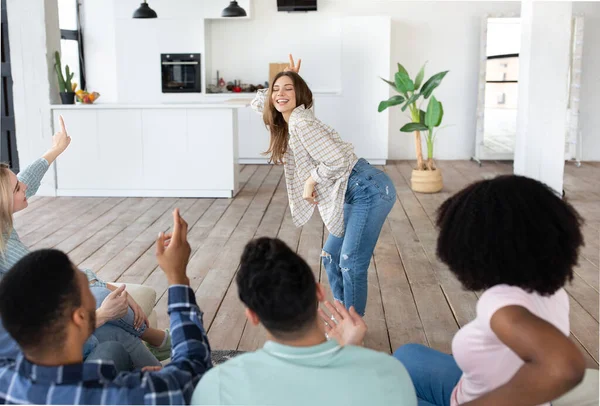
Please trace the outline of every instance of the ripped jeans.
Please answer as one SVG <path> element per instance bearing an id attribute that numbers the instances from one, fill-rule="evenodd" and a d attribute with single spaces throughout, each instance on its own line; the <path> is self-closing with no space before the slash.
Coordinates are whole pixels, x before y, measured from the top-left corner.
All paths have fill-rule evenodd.
<path id="1" fill-rule="evenodd" d="M 383 225 L 396 200 L 396 191 L 392 181 L 386 173 L 371 166 L 365 159 L 360 159 L 356 164 L 350 175 L 345 196 L 344 213 L 345 235 L 341 238 L 330 234 L 323 249 L 322 261 L 327 273 L 330 286 L 335 300 L 343 302 L 346 308 L 354 306 L 357 313 L 364 317 L 367 299 L 367 289 L 368 269 L 373 252 Z"/>

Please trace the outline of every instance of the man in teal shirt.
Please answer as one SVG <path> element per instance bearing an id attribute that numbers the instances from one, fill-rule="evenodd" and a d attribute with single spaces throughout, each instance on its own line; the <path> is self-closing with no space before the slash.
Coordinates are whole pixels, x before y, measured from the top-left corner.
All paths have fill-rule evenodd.
<path id="1" fill-rule="evenodd" d="M 325 303 L 332 314 L 331 318 L 317 308 L 325 297 L 322 287 L 317 283 L 308 264 L 279 239 L 261 238 L 249 242 L 245 248 L 236 280 L 240 298 L 246 307 L 246 316 L 253 325 L 263 324 L 267 331 L 267 341 L 261 350 L 240 355 L 208 371 L 195 389 L 191 403 L 199 405 L 224 405 L 228 404 L 261 405 L 380 405 L 417 406 L 417 401 L 414 387 L 404 366 L 391 356 L 361 347 L 367 327 L 352 307 L 349 313 L 339 302 L 335 306 Z"/>

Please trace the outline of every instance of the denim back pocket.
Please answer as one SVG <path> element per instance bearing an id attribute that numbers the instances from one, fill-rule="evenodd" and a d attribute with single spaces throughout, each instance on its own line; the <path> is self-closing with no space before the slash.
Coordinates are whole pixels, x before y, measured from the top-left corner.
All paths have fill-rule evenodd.
<path id="1" fill-rule="evenodd" d="M 393 183 L 387 174 L 383 171 L 377 170 L 377 173 L 367 175 L 366 179 L 371 187 L 376 188 L 379 194 L 380 198 L 388 202 L 394 200 L 396 197 L 396 191 L 395 187 Z"/>

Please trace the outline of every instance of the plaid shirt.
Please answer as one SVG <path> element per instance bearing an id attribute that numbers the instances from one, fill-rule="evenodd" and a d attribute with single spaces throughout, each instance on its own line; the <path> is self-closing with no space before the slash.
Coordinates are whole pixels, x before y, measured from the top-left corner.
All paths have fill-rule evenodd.
<path id="1" fill-rule="evenodd" d="M 44 367 L 33 364 L 20 355 L 15 359 L 0 359 L 0 403 L 24 404 L 144 404 L 189 404 L 194 389 L 201 376 L 212 367 L 209 344 L 202 323 L 202 313 L 196 303 L 194 292 L 187 286 L 175 285 L 169 288 L 169 310 L 172 341 L 172 362 L 157 372 L 124 372 L 117 374 L 112 362 L 97 361 L 54 367 Z"/>
<path id="2" fill-rule="evenodd" d="M 289 119 L 288 126 L 289 137 L 288 148 L 284 156 L 284 168 L 290 208 L 294 225 L 299 226 L 306 224 L 313 214 L 314 206 L 303 199 L 304 184 L 310 175 L 318 183 L 315 187 L 317 205 L 323 221 L 330 233 L 339 237 L 344 236 L 344 210 L 345 194 L 350 173 L 358 160 L 352 144 L 343 141 L 336 131 L 315 118 L 313 111 L 301 105 L 294 109 Z M 256 97 L 250 105 L 255 111 L 262 113 L 268 89 L 258 90 Z"/>

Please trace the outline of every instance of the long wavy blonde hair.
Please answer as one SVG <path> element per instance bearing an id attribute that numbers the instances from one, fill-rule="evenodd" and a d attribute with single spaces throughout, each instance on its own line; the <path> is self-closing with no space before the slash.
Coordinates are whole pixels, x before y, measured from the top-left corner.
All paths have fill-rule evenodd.
<path id="1" fill-rule="evenodd" d="M 4 255 L 7 241 L 8 238 L 13 229 L 13 191 L 12 191 L 9 173 L 9 166 L 3 163 L 0 163 L 0 255 Z"/>
<path id="2" fill-rule="evenodd" d="M 263 110 L 263 120 L 270 132 L 270 143 L 269 148 L 263 155 L 270 155 L 269 162 L 277 164 L 283 163 L 283 158 L 287 150 L 288 144 L 288 125 L 283 116 L 275 107 L 272 102 L 272 94 L 274 85 L 279 78 L 283 76 L 291 77 L 293 83 L 296 97 L 296 106 L 304 105 L 306 109 L 312 108 L 313 102 L 312 93 L 305 81 L 295 72 L 288 71 L 278 73 L 274 78 L 270 86 Z"/>

